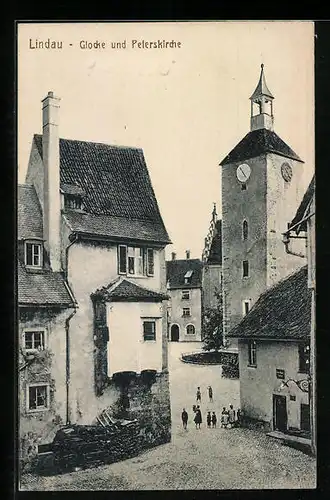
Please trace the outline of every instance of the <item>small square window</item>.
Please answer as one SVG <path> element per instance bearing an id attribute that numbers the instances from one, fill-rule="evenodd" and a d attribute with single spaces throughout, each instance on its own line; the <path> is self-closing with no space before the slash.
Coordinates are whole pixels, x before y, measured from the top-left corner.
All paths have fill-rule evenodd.
<path id="1" fill-rule="evenodd" d="M 285 371 L 282 369 L 276 369 L 276 378 L 279 379 L 284 380 L 285 378 Z"/>
<path id="2" fill-rule="evenodd" d="M 188 290 L 183 290 L 182 293 L 182 300 L 189 300 L 190 298 L 190 291 Z"/>
<path id="3" fill-rule="evenodd" d="M 152 320 L 146 320 L 148 321 L 143 321 L 143 333 L 144 341 L 155 341 L 156 339 L 156 322 Z"/>
<path id="4" fill-rule="evenodd" d="M 190 308 L 183 308 L 183 316 L 184 316 L 186 317 L 191 315 L 191 313 Z"/>
<path id="5" fill-rule="evenodd" d="M 47 410 L 49 407 L 49 384 L 37 384 L 28 386 L 27 391 L 27 409 L 30 411 Z"/>
<path id="6" fill-rule="evenodd" d="M 290 401 L 296 401 L 296 396 L 294 395 L 290 395 Z"/>
<path id="7" fill-rule="evenodd" d="M 26 351 L 30 351 L 43 350 L 45 349 L 45 331 L 43 330 L 28 330 L 24 332 L 24 346 Z"/>

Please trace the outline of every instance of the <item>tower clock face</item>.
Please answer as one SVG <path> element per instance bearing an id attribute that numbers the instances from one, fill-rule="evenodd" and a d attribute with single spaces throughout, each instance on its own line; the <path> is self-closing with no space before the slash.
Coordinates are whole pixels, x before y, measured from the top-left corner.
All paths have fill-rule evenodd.
<path id="1" fill-rule="evenodd" d="M 287 163 L 283 163 L 281 167 L 281 172 L 283 179 L 287 182 L 289 182 L 291 180 L 292 176 L 292 170 L 291 166 Z"/>
<path id="2" fill-rule="evenodd" d="M 239 165 L 236 172 L 237 178 L 240 182 L 245 183 L 249 178 L 251 174 L 251 167 L 247 164 L 243 164 Z"/>

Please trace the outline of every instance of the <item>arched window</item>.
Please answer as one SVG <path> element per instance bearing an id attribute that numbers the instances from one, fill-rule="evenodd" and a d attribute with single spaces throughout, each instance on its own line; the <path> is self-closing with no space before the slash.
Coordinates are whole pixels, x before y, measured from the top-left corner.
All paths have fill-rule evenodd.
<path id="1" fill-rule="evenodd" d="M 194 325 L 190 324 L 188 326 L 187 324 L 186 331 L 188 335 L 194 335 L 195 333 L 195 329 Z"/>
<path id="2" fill-rule="evenodd" d="M 248 236 L 248 222 L 245 220 L 244 219 L 242 226 L 243 240 L 247 240 Z"/>

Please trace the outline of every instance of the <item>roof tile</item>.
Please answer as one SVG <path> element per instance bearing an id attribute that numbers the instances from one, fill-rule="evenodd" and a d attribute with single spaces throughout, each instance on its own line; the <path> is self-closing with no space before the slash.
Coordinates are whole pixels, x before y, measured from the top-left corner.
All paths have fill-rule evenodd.
<path id="1" fill-rule="evenodd" d="M 290 225 L 290 226 L 294 226 L 294 225 L 299 223 L 304 217 L 307 209 L 310 203 L 315 192 L 315 175 L 314 175 L 308 187 L 298 208 L 295 216 Z M 307 229 L 307 225 L 305 220 L 304 222 L 295 229 L 297 233 L 302 230 L 302 231 L 306 231 Z"/>
<path id="2" fill-rule="evenodd" d="M 247 159 L 256 157 L 262 154 L 269 153 L 274 153 L 284 157 L 290 158 L 303 163 L 303 162 L 295 152 L 273 131 L 266 129 L 258 129 L 248 133 L 235 147 L 221 162 L 220 165 L 224 165 Z"/>
<path id="3" fill-rule="evenodd" d="M 250 311 L 237 326 L 232 329 L 227 335 L 229 337 L 236 337 L 245 339 L 254 338 L 284 340 L 306 340 L 310 337 L 311 321 L 311 291 L 308 287 L 307 272 L 307 266 L 304 266 L 297 272 L 284 279 L 262 294 Z"/>
<path id="4" fill-rule="evenodd" d="M 43 239 L 43 225 L 41 208 L 34 187 L 27 185 L 18 185 L 18 190 L 17 194 L 18 198 L 17 210 L 18 212 L 17 216 L 18 218 L 17 222 L 18 224 L 17 229 L 18 235 L 18 239 L 31 239 L 36 238 Z"/>
<path id="5" fill-rule="evenodd" d="M 18 261 L 18 301 L 19 305 L 32 306 L 40 305 L 57 306 L 59 305 L 69 307 L 73 305 L 72 300 L 66 287 L 61 273 L 49 271 L 37 272 L 39 273 L 28 272 L 20 261 Z"/>
<path id="6" fill-rule="evenodd" d="M 174 260 L 170 260 L 166 262 L 167 280 L 170 289 L 187 288 L 198 288 L 202 286 L 202 269 L 203 265 L 200 259 L 176 259 Z M 188 271 L 193 271 L 190 284 L 185 284 L 185 276 Z"/>
<path id="7" fill-rule="evenodd" d="M 115 281 L 110 283 L 110 284 L 95 291 L 92 295 L 93 298 L 100 298 L 104 300 L 115 301 L 132 301 L 137 302 L 141 301 L 143 302 L 147 301 L 158 302 L 168 299 L 168 296 L 140 286 L 130 281 L 124 279 L 120 280 L 118 285 L 114 286 Z"/>
<path id="8" fill-rule="evenodd" d="M 95 234 L 99 234 L 98 224 L 102 225 L 102 231 L 107 225 L 105 215 L 114 218 L 122 218 L 128 221 L 132 220 L 141 221 L 141 228 L 149 234 L 147 228 L 152 232 L 152 238 L 157 237 L 161 242 L 170 243 L 159 209 L 142 150 L 138 148 L 115 146 L 105 144 L 64 139 L 60 139 L 60 179 L 61 185 L 74 185 L 84 191 L 84 211 L 95 216 L 103 216 L 103 220 L 90 217 L 79 218 L 80 232 L 94 232 L 91 226 L 92 220 L 96 223 Z M 42 158 L 42 135 L 35 135 L 34 139 L 38 150 Z M 112 222 L 109 218 L 109 229 L 107 234 L 111 236 L 111 226 Z M 129 228 L 126 228 L 123 234 L 117 235 L 126 237 Z M 157 231 L 152 230 L 153 224 L 156 224 Z"/>

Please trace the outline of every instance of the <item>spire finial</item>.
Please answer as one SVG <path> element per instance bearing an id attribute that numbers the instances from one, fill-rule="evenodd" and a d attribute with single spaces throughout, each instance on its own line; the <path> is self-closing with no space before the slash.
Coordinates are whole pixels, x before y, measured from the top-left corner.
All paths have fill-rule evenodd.
<path id="1" fill-rule="evenodd" d="M 261 62 L 261 70 L 263 70 L 264 66 L 263 62 L 262 64 Z"/>

